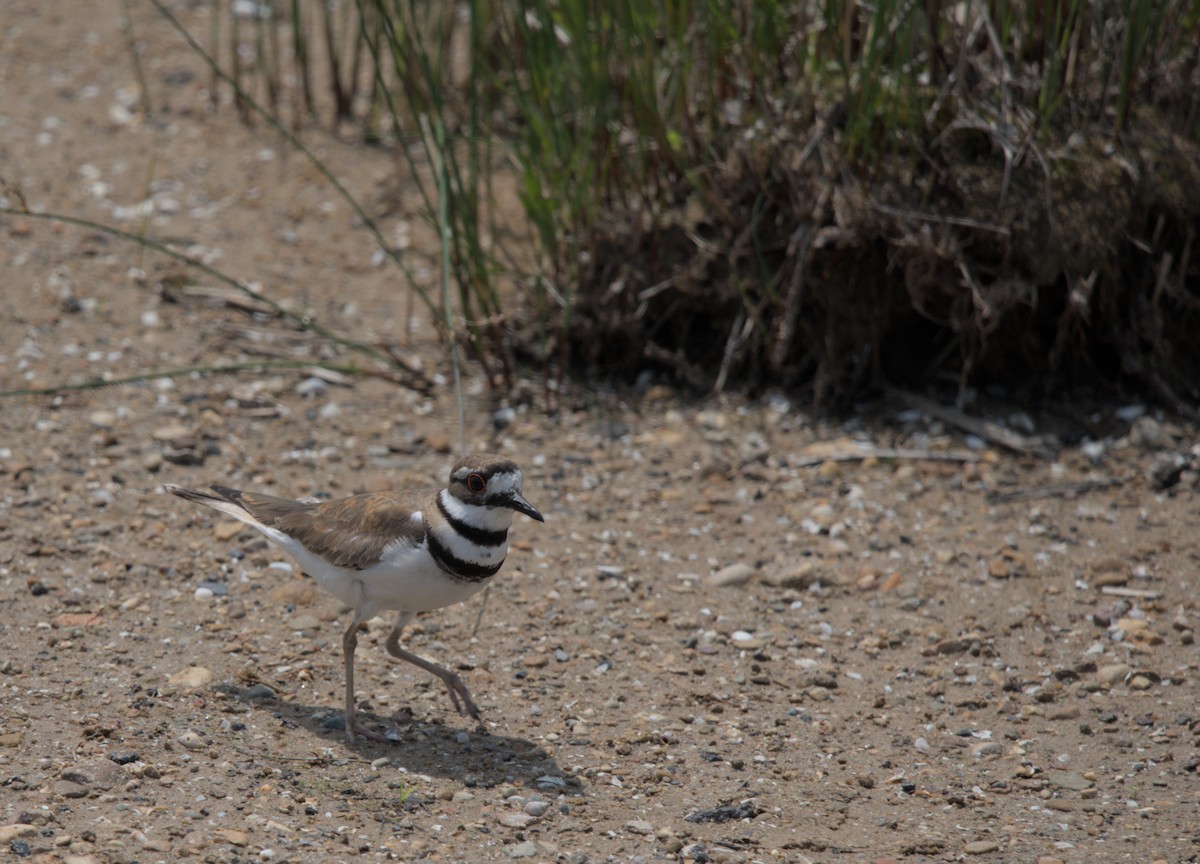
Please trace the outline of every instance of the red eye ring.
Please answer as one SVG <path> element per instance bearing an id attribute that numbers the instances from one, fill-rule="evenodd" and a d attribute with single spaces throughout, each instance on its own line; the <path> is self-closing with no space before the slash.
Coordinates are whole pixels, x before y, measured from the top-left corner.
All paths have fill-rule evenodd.
<path id="1" fill-rule="evenodd" d="M 474 473 L 468 476 L 466 482 L 467 487 L 470 492 L 478 494 L 483 492 L 486 488 L 486 482 L 482 475 Z"/>

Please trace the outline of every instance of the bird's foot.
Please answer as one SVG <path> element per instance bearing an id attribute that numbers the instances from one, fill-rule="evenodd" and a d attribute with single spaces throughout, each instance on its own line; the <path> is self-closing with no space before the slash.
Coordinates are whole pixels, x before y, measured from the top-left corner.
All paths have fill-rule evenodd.
<path id="1" fill-rule="evenodd" d="M 468 716 L 477 721 L 480 721 L 480 713 L 471 696 L 465 684 L 457 674 L 449 673 L 444 680 L 453 703 L 459 715 Z"/>
<path id="2" fill-rule="evenodd" d="M 365 726 L 352 718 L 345 726 L 346 735 L 348 743 L 353 744 L 360 738 L 380 743 L 392 744 L 397 743 L 397 739 L 390 737 L 384 732 L 379 732 Z"/>

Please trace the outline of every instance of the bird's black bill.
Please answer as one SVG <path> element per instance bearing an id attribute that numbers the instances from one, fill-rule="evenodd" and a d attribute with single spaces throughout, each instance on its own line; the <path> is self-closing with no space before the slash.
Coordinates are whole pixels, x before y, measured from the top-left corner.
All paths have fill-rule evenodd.
<path id="1" fill-rule="evenodd" d="M 545 522 L 544 518 L 541 513 L 522 496 L 518 493 L 514 493 L 511 497 L 505 504 L 512 509 L 522 513 L 540 522 Z"/>

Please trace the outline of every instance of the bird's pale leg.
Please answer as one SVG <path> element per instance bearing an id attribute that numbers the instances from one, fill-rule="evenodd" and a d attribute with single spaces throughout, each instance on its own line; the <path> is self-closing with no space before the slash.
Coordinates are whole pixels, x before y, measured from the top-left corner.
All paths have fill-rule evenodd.
<path id="1" fill-rule="evenodd" d="M 357 645 L 357 632 L 361 622 L 359 616 L 355 615 L 343 636 L 343 648 L 346 684 L 345 691 L 345 730 L 349 744 L 354 744 L 356 733 L 377 742 L 391 743 L 386 736 L 368 729 L 357 723 L 354 693 L 354 658 Z"/>
<path id="2" fill-rule="evenodd" d="M 399 640 L 402 630 L 413 617 L 413 613 L 402 613 L 397 619 L 386 641 L 386 649 L 392 656 L 410 663 L 438 677 L 446 686 L 456 710 L 477 720 L 480 716 L 478 709 L 473 701 L 465 684 L 457 674 L 400 647 Z"/>

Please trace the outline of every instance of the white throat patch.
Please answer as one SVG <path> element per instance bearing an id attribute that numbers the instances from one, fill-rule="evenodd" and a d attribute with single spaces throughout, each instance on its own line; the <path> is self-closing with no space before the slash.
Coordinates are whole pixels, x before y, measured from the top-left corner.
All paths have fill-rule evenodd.
<path id="1" fill-rule="evenodd" d="M 471 527 L 490 531 L 507 530 L 511 525 L 514 513 L 508 507 L 496 507 L 492 508 L 479 505 L 466 504 L 444 489 L 439 492 L 440 502 L 451 519 Z"/>

